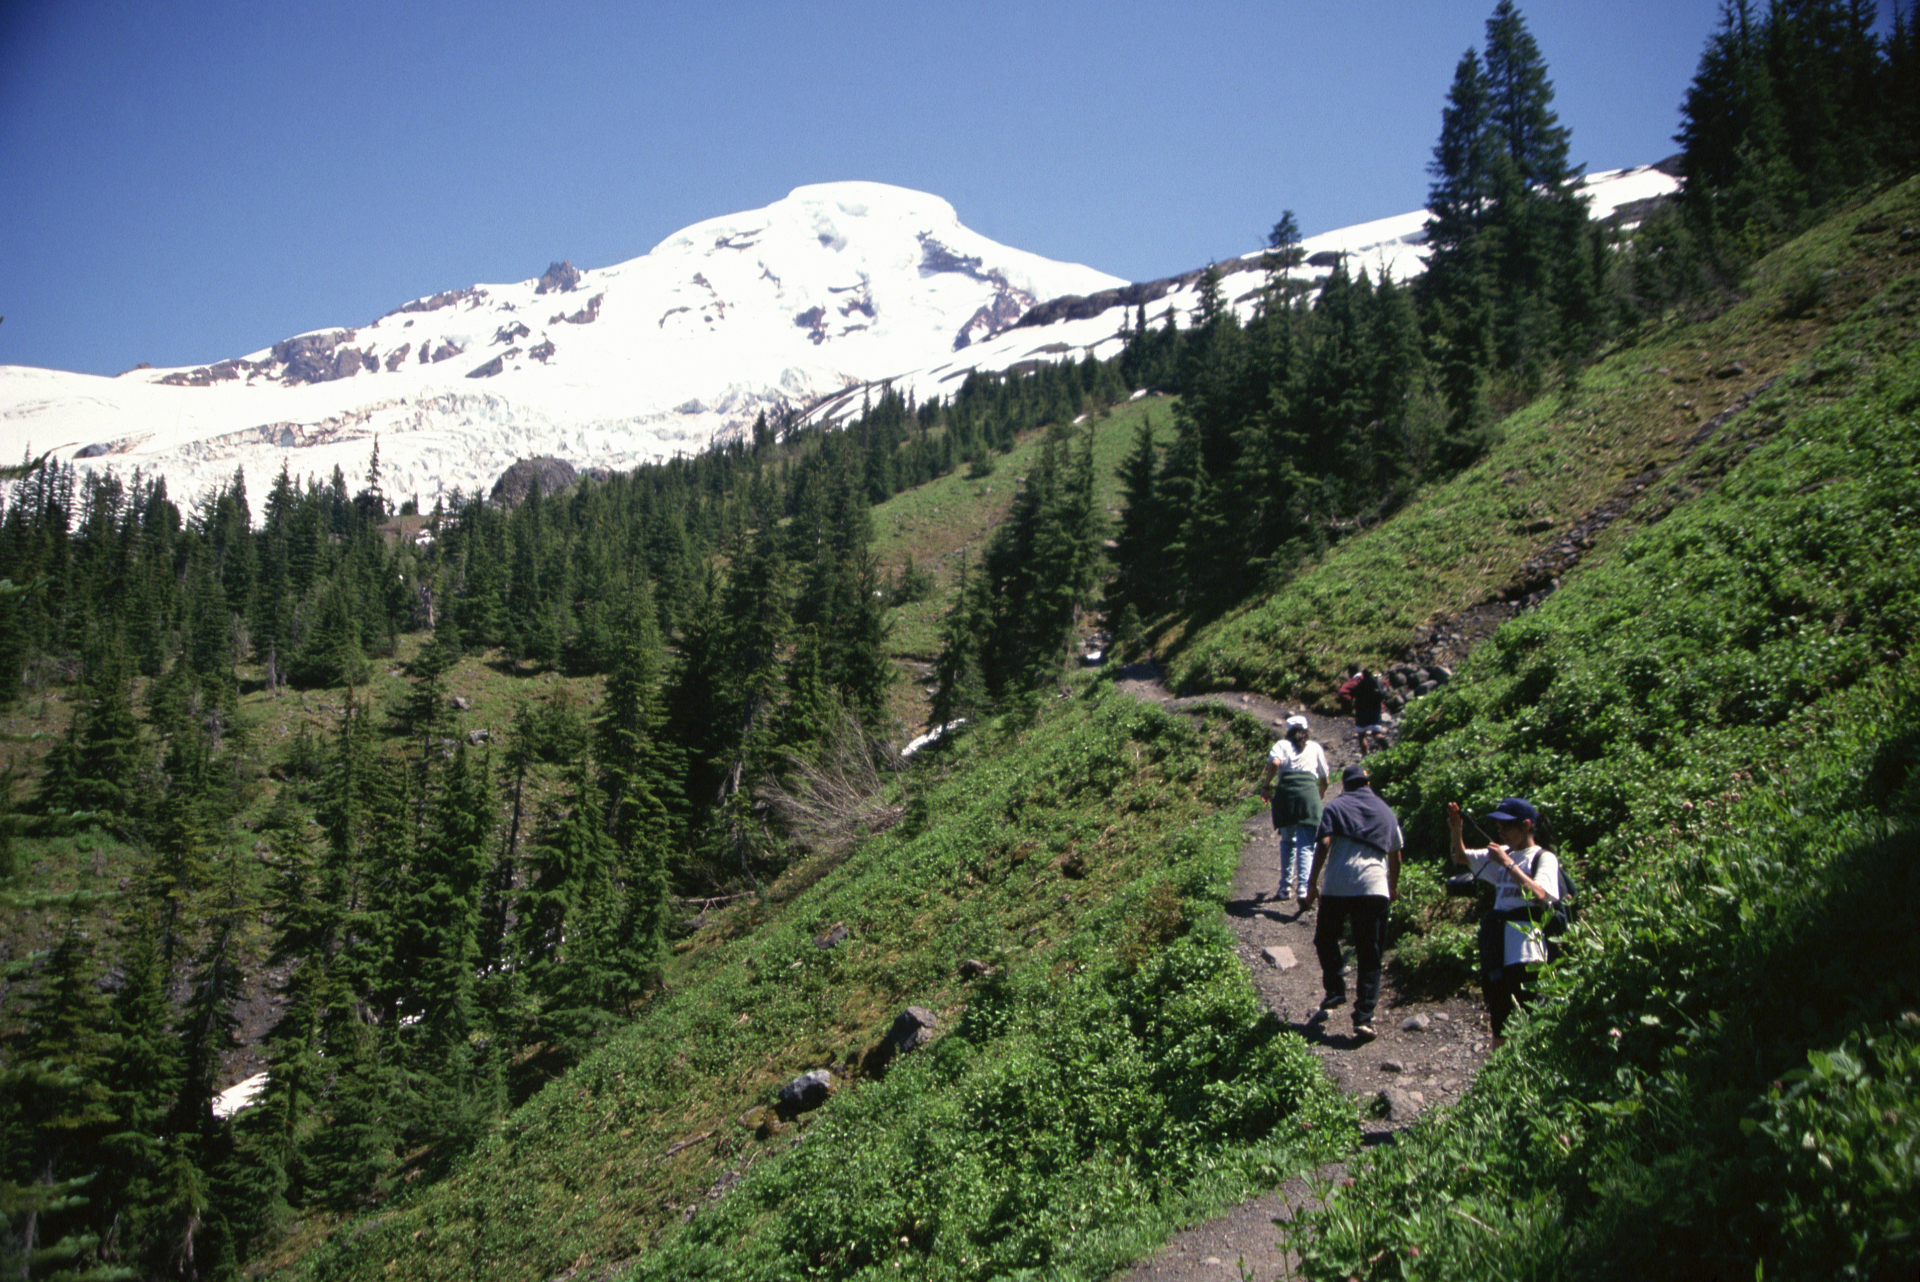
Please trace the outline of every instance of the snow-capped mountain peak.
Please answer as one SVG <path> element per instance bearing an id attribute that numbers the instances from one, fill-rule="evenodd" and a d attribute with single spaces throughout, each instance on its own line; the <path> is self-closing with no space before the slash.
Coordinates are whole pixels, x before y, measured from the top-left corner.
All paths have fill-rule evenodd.
<path id="1" fill-rule="evenodd" d="M 666 237 L 646 255 L 599 269 L 555 261 L 542 275 L 507 284 L 476 284 L 415 299 L 368 323 L 299 334 L 244 356 L 176 370 L 134 370 L 115 378 L 0 366 L 0 453 L 15 458 L 44 451 L 124 472 L 163 473 L 174 496 L 192 500 L 243 470 L 252 493 L 263 493 L 284 465 L 296 478 L 363 475 L 378 435 L 386 493 L 430 505 L 445 493 L 482 491 L 516 459 L 544 455 L 616 470 L 699 448 L 785 405 L 831 414 L 857 407 L 860 387 L 888 379 L 922 397 L 949 394 L 972 369 L 1001 370 L 1026 360 L 1112 356 L 1135 307 L 1189 316 L 1198 303 L 1197 272 L 1142 285 L 1003 246 L 968 229 L 941 197 L 869 181 L 804 185 L 766 208 L 705 220 Z M 1402 278 L 1419 270 L 1424 214 L 1414 213 L 1308 239 L 1308 273 L 1332 253 Z M 1674 187 L 1667 175 L 1646 168 L 1590 177 L 1596 216 Z M 1257 254 L 1221 262 L 1229 301 L 1244 315 L 1258 299 Z"/>

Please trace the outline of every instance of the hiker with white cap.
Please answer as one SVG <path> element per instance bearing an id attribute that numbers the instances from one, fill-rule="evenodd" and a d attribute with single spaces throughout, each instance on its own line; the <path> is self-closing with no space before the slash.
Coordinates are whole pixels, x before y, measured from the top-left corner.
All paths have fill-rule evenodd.
<path id="1" fill-rule="evenodd" d="M 1284 736 L 1272 746 L 1258 787 L 1262 798 L 1267 799 L 1270 781 L 1278 780 L 1272 794 L 1272 821 L 1280 842 L 1280 880 L 1275 899 L 1305 899 L 1317 827 L 1321 818 L 1322 804 L 1330 779 L 1330 766 L 1322 745 L 1310 738 L 1310 726 L 1306 717 L 1296 714 L 1287 718 Z"/>

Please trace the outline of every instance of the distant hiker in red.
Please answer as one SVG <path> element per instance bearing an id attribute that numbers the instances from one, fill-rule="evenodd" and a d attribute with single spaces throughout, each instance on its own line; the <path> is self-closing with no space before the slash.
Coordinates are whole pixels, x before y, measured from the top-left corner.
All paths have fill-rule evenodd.
<path id="1" fill-rule="evenodd" d="M 1365 756 L 1370 750 L 1387 746 L 1383 727 L 1386 692 L 1381 676 L 1358 664 L 1350 664 L 1348 679 L 1338 688 L 1338 696 L 1343 706 L 1351 706 L 1355 722 L 1359 754 Z"/>

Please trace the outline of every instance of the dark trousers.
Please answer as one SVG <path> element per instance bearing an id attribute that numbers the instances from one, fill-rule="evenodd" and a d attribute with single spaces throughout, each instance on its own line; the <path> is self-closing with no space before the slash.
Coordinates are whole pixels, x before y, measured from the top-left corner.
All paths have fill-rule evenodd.
<path id="1" fill-rule="evenodd" d="M 1489 971 L 1484 977 L 1485 992 L 1493 1037 L 1504 1037 L 1508 1020 L 1516 1009 L 1532 1005 L 1536 995 L 1535 986 L 1539 963 L 1507 964 L 1496 971 Z"/>
<path id="2" fill-rule="evenodd" d="M 1352 921 L 1357 960 L 1357 994 L 1353 1009 L 1356 1021 L 1370 1020 L 1378 1001 L 1390 901 L 1387 896 L 1322 896 L 1318 901 L 1318 916 L 1313 940 L 1322 971 L 1323 988 L 1328 1000 L 1347 997 L 1341 943 L 1347 921 Z"/>

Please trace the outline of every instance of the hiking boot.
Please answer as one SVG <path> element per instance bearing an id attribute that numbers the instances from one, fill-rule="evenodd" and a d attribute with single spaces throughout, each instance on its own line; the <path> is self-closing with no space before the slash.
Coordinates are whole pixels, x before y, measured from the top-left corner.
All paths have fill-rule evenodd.
<path id="1" fill-rule="evenodd" d="M 1335 996 L 1324 999 L 1322 1004 L 1309 1018 L 1307 1022 L 1312 1026 L 1326 1022 L 1333 1011 L 1344 1005 L 1346 1001 L 1345 996 Z"/>
<path id="2" fill-rule="evenodd" d="M 1376 1039 L 1377 1033 L 1370 1019 L 1356 1019 L 1353 1030 L 1355 1039 L 1362 1043 L 1370 1042 Z"/>

